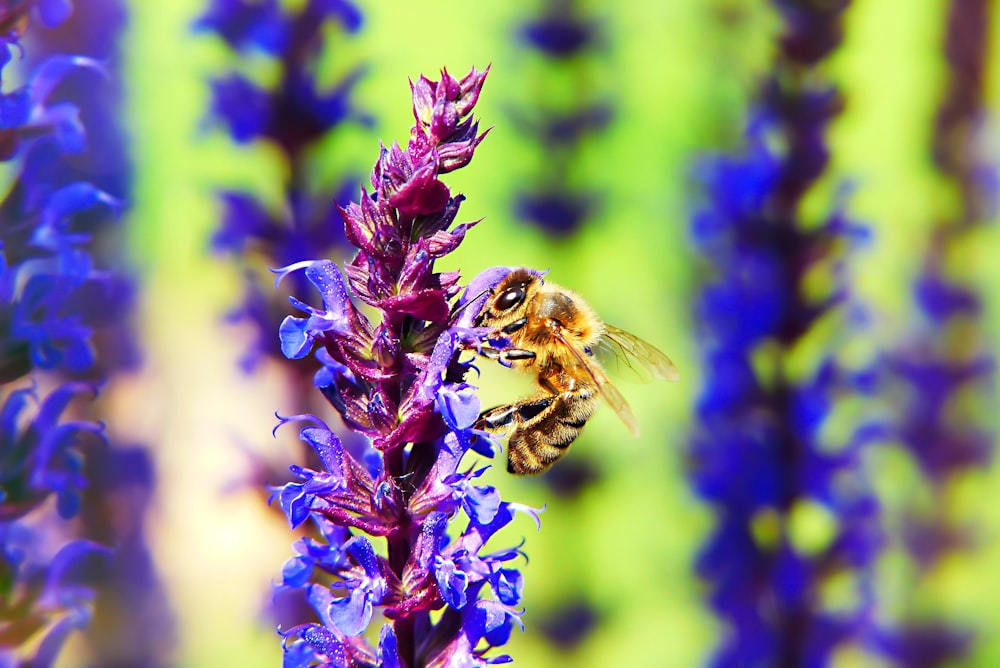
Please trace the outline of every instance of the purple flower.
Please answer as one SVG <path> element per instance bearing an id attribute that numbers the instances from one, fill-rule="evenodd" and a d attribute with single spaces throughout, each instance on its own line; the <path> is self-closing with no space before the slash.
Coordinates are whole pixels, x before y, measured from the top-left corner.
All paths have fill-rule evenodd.
<path id="1" fill-rule="evenodd" d="M 79 421 L 59 422 L 63 412 L 74 397 L 82 393 L 93 394 L 94 388 L 81 384 L 68 384 L 54 391 L 39 404 L 34 416 L 25 427 L 25 412 L 32 401 L 38 402 L 33 389 L 14 390 L 7 394 L 0 416 L 0 506 L 0 521 L 7 522 L 18 519 L 37 508 L 51 495 L 57 496 L 59 514 L 64 518 L 74 517 L 78 511 L 81 491 L 87 486 L 82 474 L 81 437 L 89 434 L 102 438 L 102 427 L 95 423 Z"/>
<path id="2" fill-rule="evenodd" d="M 108 635 L 90 634 L 90 660 L 102 665 L 136 656 L 155 662 L 159 653 L 144 640 L 167 626 L 165 617 L 145 614 L 158 591 L 141 538 L 143 503 L 123 503 L 121 488 L 153 482 L 147 461 L 140 472 L 134 457 L 104 442 L 103 427 L 92 416 L 94 407 L 74 400 L 74 420 L 59 420 L 71 398 L 94 393 L 93 379 L 104 378 L 139 359 L 126 319 L 134 289 L 114 252 L 121 247 L 108 233 L 117 230 L 129 173 L 114 65 L 115 33 L 123 28 L 124 10 L 118 0 L 96 0 L 74 7 L 66 0 L 8 3 L 0 22 L 14 21 L 19 32 L 8 32 L 2 48 L 4 66 L 22 62 L 29 73 L 22 89 L 1 91 L 0 151 L 5 159 L 18 159 L 17 175 L 0 206 L 0 321 L 4 322 L 0 378 L 5 385 L 0 450 L 0 530 L 4 547 L 0 570 L 7 574 L 0 595 L 13 633 L 0 640 L 0 663 L 30 661 L 32 665 L 50 665 L 69 632 L 83 628 L 94 609 Z M 46 370 L 45 386 L 62 378 L 86 378 L 89 382 L 67 381 L 42 399 L 33 417 L 29 415 L 37 390 L 12 383 Z M 71 525 L 54 520 L 44 501 L 51 496 L 61 518 L 80 518 Z M 30 6 L 37 21 L 26 22 L 15 13 Z M 106 635 L 128 639 L 109 649 Z M 92 540 L 118 547 L 113 551 L 99 547 Z M 112 621 L 110 610 L 128 610 Z M 31 657 L 25 648 L 40 642 Z M 144 624 L 153 631 L 133 632 Z M 70 540 L 82 534 L 89 540 Z"/>
<path id="3" fill-rule="evenodd" d="M 865 239 L 866 233 L 848 219 L 838 203 L 821 222 L 801 220 L 801 199 L 824 170 L 829 153 L 822 139 L 829 120 L 839 107 L 839 98 L 809 68 L 836 45 L 843 2 L 820 8 L 778 0 L 777 5 L 785 24 L 780 49 L 739 155 L 706 157 L 696 168 L 707 197 L 691 222 L 693 241 L 708 263 L 710 273 L 694 303 L 706 375 L 697 410 L 698 423 L 691 444 L 691 484 L 717 514 L 716 523 L 698 558 L 696 568 L 708 585 L 708 603 L 726 627 L 711 661 L 712 666 L 826 665 L 835 651 L 847 643 L 870 642 L 875 634 L 871 573 L 882 542 L 878 504 L 862 461 L 867 445 L 885 433 L 884 426 L 862 422 L 842 443 L 830 444 L 822 429 L 838 399 L 868 389 L 868 373 L 847 373 L 830 358 L 821 361 L 811 373 L 792 373 L 788 367 L 793 351 L 821 318 L 828 318 L 847 302 L 848 290 L 839 277 L 825 295 L 810 299 L 802 288 L 806 275 L 819 261 L 838 267 L 844 260 L 834 250 Z M 856 596 L 852 605 L 832 609 L 820 594 L 833 572 L 849 579 Z M 798 534 L 796 518 L 810 512 L 829 518 L 830 530 L 821 542 L 808 545 Z"/>
<path id="4" fill-rule="evenodd" d="M 329 90 L 317 88 L 316 65 L 323 51 L 331 47 L 325 27 L 332 22 L 352 33 L 361 28 L 361 15 L 355 6 L 345 0 L 309 0 L 296 10 L 283 9 L 276 1 L 254 2 L 247 0 L 212 0 L 207 10 L 194 24 L 194 30 L 214 33 L 226 43 L 237 58 L 256 50 L 279 62 L 282 76 L 274 87 L 266 89 L 234 71 L 211 80 L 212 99 L 208 123 L 223 127 L 237 143 L 271 142 L 280 149 L 288 165 L 289 179 L 285 186 L 285 205 L 282 212 L 270 211 L 252 192 L 221 190 L 222 223 L 212 239 L 213 250 L 237 258 L 246 278 L 244 303 L 229 314 L 232 322 L 248 321 L 259 330 L 255 342 L 240 363 L 249 372 L 267 355 L 281 357 L 272 332 L 285 313 L 284 297 L 265 286 L 259 273 L 250 269 L 261 264 L 279 268 L 308 258 L 340 255 L 346 244 L 337 205 L 346 204 L 356 187 L 357 177 L 345 173 L 335 198 L 328 197 L 329 185 L 313 183 L 309 175 L 314 171 L 306 156 L 336 129 L 347 123 L 370 124 L 371 119 L 357 109 L 350 98 L 363 70 L 357 66 Z M 309 285 L 299 276 L 290 277 L 291 293 L 304 293 Z M 308 380 L 301 378 L 301 383 L 307 390 Z"/>
<path id="5" fill-rule="evenodd" d="M 61 369 L 76 374 L 89 370 L 93 364 L 92 334 L 101 314 L 88 309 L 92 297 L 104 293 L 104 300 L 116 290 L 114 276 L 97 270 L 89 249 L 93 234 L 80 220 L 96 210 L 116 214 L 120 203 L 113 197 L 86 182 L 54 183 L 47 150 L 77 150 L 83 136 L 74 105 L 64 102 L 49 104 L 50 92 L 64 80 L 79 76 L 83 70 L 99 69 L 94 61 L 81 57 L 55 56 L 42 62 L 21 91 L 0 92 L 5 100 L 23 100 L 25 111 L 9 118 L 0 143 L 27 153 L 16 182 L 0 205 L 2 256 L 0 260 L 0 320 L 5 324 L 0 363 L 0 377 L 5 383 L 26 375 L 32 368 Z"/>
<path id="6" fill-rule="evenodd" d="M 526 44 L 553 59 L 565 59 L 578 55 L 592 45 L 599 38 L 597 21 L 584 19 L 574 6 L 574 0 L 550 0 L 543 9 L 540 16 L 523 24 L 519 31 L 519 35 Z"/>
<path id="7" fill-rule="evenodd" d="M 959 193 L 960 209 L 949 219 L 935 220 L 913 291 L 914 319 L 897 346 L 883 357 L 883 390 L 895 411 L 892 440 L 902 445 L 926 481 L 932 501 L 925 508 L 904 508 L 900 547 L 916 565 L 916 586 L 942 564 L 953 563 L 978 541 L 966 525 L 944 509 L 951 490 L 969 473 L 988 467 L 994 459 L 997 424 L 990 411 L 996 400 L 996 361 L 983 326 L 983 298 L 950 259 L 995 213 L 996 190 L 982 175 L 996 169 L 983 163 L 974 149 L 986 112 L 984 74 L 989 52 L 986 27 L 991 17 L 989 4 L 978 0 L 954 0 L 950 3 L 944 49 L 949 73 L 936 119 L 932 155 L 942 177 Z M 880 649 L 898 665 L 931 666 L 961 664 L 968 658 L 976 633 L 967 623 L 938 614 L 905 615 L 892 621 L 880 637 Z"/>
<path id="8" fill-rule="evenodd" d="M 463 198 L 453 194 L 440 176 L 468 164 L 484 136 L 471 116 L 487 73 L 474 70 L 460 80 L 443 71 L 439 82 L 422 77 L 411 83 L 415 121 L 408 145 L 383 147 L 370 179 L 372 190 L 341 209 L 348 239 L 359 251 L 342 269 L 330 260 L 301 261 L 278 271 L 280 278 L 300 270 L 321 297 L 321 307 L 291 299 L 304 316 L 288 316 L 278 330 L 282 349 L 289 358 L 303 358 L 314 350 L 321 365 L 314 382 L 350 429 L 367 436 L 371 447 L 365 454 L 353 452 L 317 417 L 305 415 L 281 420 L 309 422 L 299 433 L 312 448 L 323 468 L 292 467 L 296 480 L 272 491 L 293 526 L 309 521 L 316 532 L 296 544 L 296 556 L 284 565 L 282 588 L 303 590 L 319 619 L 283 630 L 286 666 L 418 666 L 484 665 L 508 661 L 509 657 L 487 657 L 490 649 L 506 643 L 512 624 L 519 624 L 522 579 L 511 563 L 522 555 L 519 548 L 486 551 L 486 542 L 520 512 L 538 519 L 535 510 L 501 500 L 496 488 L 476 483 L 485 469 L 460 468 L 466 451 L 491 458 L 500 448 L 491 436 L 474 428 L 481 407 L 474 388 L 464 380 L 471 363 L 459 359 L 466 347 L 474 350 L 483 334 L 470 325 L 487 292 L 510 270 L 503 267 L 483 273 L 461 294 L 457 273 L 435 273 L 432 263 L 458 246 L 473 223 L 454 224 Z M 385 620 L 377 647 L 371 647 L 362 635 L 378 611 Z M 452 538 L 446 530 L 463 516 L 465 527 Z M 372 318 L 356 304 L 360 301 L 379 317 Z M 373 548 L 378 539 L 385 539 L 386 550 Z M 442 610 L 432 623 L 431 610 Z"/>
<path id="9" fill-rule="evenodd" d="M 547 80 L 529 81 L 530 102 L 514 109 L 510 115 L 512 120 L 543 154 L 544 170 L 531 181 L 534 185 L 516 196 L 516 215 L 556 237 L 565 237 L 572 234 L 600 209 L 602 197 L 594 191 L 593 184 L 581 189 L 579 170 L 586 142 L 607 129 L 615 113 L 605 96 L 575 87 L 575 103 L 567 107 L 563 99 L 546 98 L 547 90 L 560 90 L 559 80 L 596 80 L 586 56 L 600 53 L 603 40 L 597 20 L 588 18 L 575 0 L 548 0 L 542 4 L 539 15 L 526 21 L 517 28 L 518 38 L 549 63 Z"/>
<path id="10" fill-rule="evenodd" d="M 93 596 L 91 577 L 107 563 L 108 549 L 91 542 L 80 540 L 66 543 L 53 554 L 47 554 L 47 542 L 52 538 L 24 524 L 0 522 L 0 561 L 5 577 L 0 589 L 5 605 L 5 611 L 14 613 L 13 619 L 4 614 L 5 632 L 0 644 L 0 665 L 52 666 L 63 645 L 71 633 L 84 627 L 90 619 Z"/>
<path id="11" fill-rule="evenodd" d="M 62 414 L 77 395 L 93 393 L 93 387 L 81 384 L 67 384 L 55 390 L 39 402 L 32 389 L 8 390 L 0 414 L 0 572 L 4 573 L 0 586 L 5 632 L 0 642 L 0 664 L 26 657 L 26 648 L 43 636 L 34 656 L 35 665 L 49 665 L 71 631 L 82 627 L 89 620 L 94 584 L 83 576 L 96 571 L 83 565 L 91 562 L 99 568 L 107 564 L 108 550 L 88 541 L 68 541 L 50 526 L 39 521 L 46 513 L 45 502 L 54 495 L 59 516 L 73 518 L 79 509 L 81 492 L 88 486 L 83 474 L 84 450 L 88 445 L 99 446 L 103 439 L 103 428 L 96 423 L 63 419 Z"/>

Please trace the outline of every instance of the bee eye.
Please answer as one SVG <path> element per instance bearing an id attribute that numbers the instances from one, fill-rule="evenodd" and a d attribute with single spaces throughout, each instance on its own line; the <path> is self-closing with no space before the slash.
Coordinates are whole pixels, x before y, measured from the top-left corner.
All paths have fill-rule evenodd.
<path id="1" fill-rule="evenodd" d="M 505 291 L 496 301 L 494 305 L 498 310 L 505 311 L 518 305 L 524 301 L 525 297 L 525 291 L 520 285 L 519 287 L 511 288 Z"/>

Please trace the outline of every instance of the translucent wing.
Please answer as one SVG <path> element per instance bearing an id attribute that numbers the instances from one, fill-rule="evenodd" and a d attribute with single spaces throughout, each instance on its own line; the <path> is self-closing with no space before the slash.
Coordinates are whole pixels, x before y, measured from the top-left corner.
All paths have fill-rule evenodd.
<path id="1" fill-rule="evenodd" d="M 571 352 L 581 367 L 586 371 L 593 381 L 600 394 L 619 417 L 634 436 L 639 436 L 638 423 L 630 407 L 621 392 L 612 384 L 598 364 L 565 339 L 558 327 L 552 327 L 553 335 Z"/>
<path id="2" fill-rule="evenodd" d="M 675 365 L 663 352 L 627 331 L 605 323 L 605 333 L 592 352 L 597 362 L 610 371 L 617 372 L 645 381 L 652 378 L 670 381 L 679 381 L 679 374 Z"/>

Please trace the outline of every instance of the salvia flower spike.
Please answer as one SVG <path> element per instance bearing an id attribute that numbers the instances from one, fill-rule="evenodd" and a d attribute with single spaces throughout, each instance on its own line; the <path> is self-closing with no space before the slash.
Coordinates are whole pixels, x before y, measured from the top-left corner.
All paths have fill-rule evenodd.
<path id="1" fill-rule="evenodd" d="M 437 82 L 422 76 L 411 84 L 415 122 L 407 146 L 382 146 L 367 189 L 342 211 L 348 241 L 359 250 L 342 268 L 328 260 L 304 261 L 277 271 L 280 277 L 301 270 L 321 297 L 321 307 L 291 300 L 304 315 L 287 317 L 279 331 L 282 349 L 288 358 L 301 358 L 313 351 L 321 365 L 314 382 L 350 429 L 366 436 L 373 447 L 363 453 L 352 452 L 316 415 L 283 417 L 281 423 L 303 423 L 300 435 L 314 450 L 323 468 L 292 467 L 297 480 L 272 491 L 294 527 L 308 521 L 314 531 L 294 545 L 296 554 L 284 565 L 282 588 L 300 590 L 320 620 L 283 629 L 286 666 L 477 666 L 510 661 L 508 656 L 491 656 L 493 648 L 504 645 L 513 625 L 520 625 L 522 577 L 511 563 L 523 554 L 519 548 L 488 550 L 485 543 L 520 512 L 538 519 L 536 510 L 501 500 L 496 488 L 476 482 L 485 469 L 459 466 L 468 450 L 488 459 L 500 450 L 496 441 L 473 427 L 481 409 L 474 387 L 463 380 L 472 363 L 459 360 L 464 347 L 474 348 L 482 333 L 474 329 L 467 314 L 502 277 L 503 271 L 486 272 L 461 294 L 457 273 L 435 273 L 434 261 L 455 249 L 475 222 L 455 224 L 464 197 L 452 193 L 441 177 L 468 164 L 485 135 L 471 115 L 488 72 L 473 70 L 461 80 L 444 71 Z M 364 637 L 377 612 L 385 619 L 374 647 Z M 374 548 L 383 539 L 385 551 Z"/>

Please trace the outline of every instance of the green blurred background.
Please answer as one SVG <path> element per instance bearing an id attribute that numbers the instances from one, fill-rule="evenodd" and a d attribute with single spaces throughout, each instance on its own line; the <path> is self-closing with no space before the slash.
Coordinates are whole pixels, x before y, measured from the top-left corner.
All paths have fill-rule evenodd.
<path id="1" fill-rule="evenodd" d="M 524 634 L 516 631 L 507 649 L 520 666 L 695 666 L 703 663 L 720 632 L 701 600 L 703 588 L 692 572 L 693 559 L 711 524 L 711 512 L 693 497 L 684 476 L 684 452 L 701 377 L 689 306 L 700 275 L 686 229 L 700 195 L 690 176 L 693 160 L 704 151 L 736 150 L 755 83 L 767 69 L 778 24 L 766 2 L 689 0 L 580 3 L 584 11 L 602 23 L 607 36 L 605 51 L 581 65 L 615 105 L 615 123 L 584 146 L 576 176 L 604 198 L 602 207 L 574 237 L 557 242 L 514 218 L 512 199 L 544 165 L 545 156 L 509 121 L 509 109 L 561 91 L 547 89 L 551 68 L 515 40 L 515 26 L 538 11 L 534 2 L 358 2 L 366 22 L 358 36 L 338 36 L 320 74 L 332 82 L 359 62 L 368 68 L 355 93 L 356 104 L 377 119 L 373 130 L 341 126 L 314 158 L 316 174 L 368 173 L 380 141 L 406 140 L 411 118 L 407 78 L 492 66 L 477 115 L 493 129 L 470 165 L 447 181 L 467 196 L 462 219 L 486 218 L 440 269 L 460 269 L 466 278 L 492 265 L 526 265 L 551 271 L 550 278 L 583 294 L 606 320 L 642 336 L 670 354 L 682 372 L 679 385 L 621 385 L 642 424 L 643 437 L 633 440 L 608 410 L 599 412 L 570 454 L 594 464 L 602 475 L 578 497 L 560 498 L 537 480 L 514 479 L 497 467 L 488 477 L 506 499 L 546 508 L 540 533 L 524 518 L 499 538 L 507 545 L 526 539 Z M 117 416 L 108 429 L 155 444 L 160 486 L 152 521 L 154 554 L 178 619 L 177 666 L 280 666 L 280 642 L 262 612 L 294 537 L 257 491 L 240 482 L 249 472 L 247 448 L 285 466 L 301 453 L 289 434 L 272 440 L 273 411 L 288 414 L 287 380 L 277 364 L 245 377 L 236 366 L 251 334 L 221 322 L 239 298 L 238 270 L 206 250 L 220 213 L 212 191 L 223 186 L 248 188 L 280 203 L 283 165 L 273 147 L 237 147 L 222 131 L 206 129 L 207 78 L 233 66 L 232 56 L 214 36 L 191 34 L 190 23 L 206 6 L 201 0 L 133 1 L 124 54 L 136 187 L 126 226 L 145 282 L 139 324 L 149 355 L 141 373 L 112 389 Z M 832 126 L 833 162 L 813 200 L 820 210 L 845 178 L 857 185 L 849 211 L 874 229 L 875 242 L 851 259 L 849 274 L 858 294 L 877 314 L 858 355 L 890 345 L 908 325 L 908 290 L 930 222 L 951 212 L 955 200 L 937 180 L 929 159 L 930 134 L 944 74 L 940 53 L 946 3 L 930 0 L 856 0 L 847 14 L 845 42 L 825 69 L 846 95 L 847 109 Z M 1000 510 L 1000 476 L 984 470 L 952 492 L 954 512 L 976 526 L 981 546 L 922 583 L 917 605 L 974 625 L 981 637 L 970 666 L 1000 666 Z M 547 613 L 573 598 L 595 605 L 600 623 L 570 654 L 558 654 L 538 630 Z M 963 271 L 986 292 L 991 340 L 997 340 L 1000 291 L 992 274 L 1000 246 L 996 228 L 988 228 L 970 245 Z M 917 484 L 912 466 L 889 449 L 871 458 L 880 492 L 890 501 Z M 889 615 L 906 601 L 907 566 L 889 554 L 879 572 Z M 501 370 L 486 369 L 481 383 L 485 404 L 513 399 L 528 386 Z M 880 665 L 857 650 L 838 655 L 838 665 Z M 990 71 L 989 99 L 1000 101 L 997 72 Z M 256 74 L 273 76 L 263 59 Z"/>

